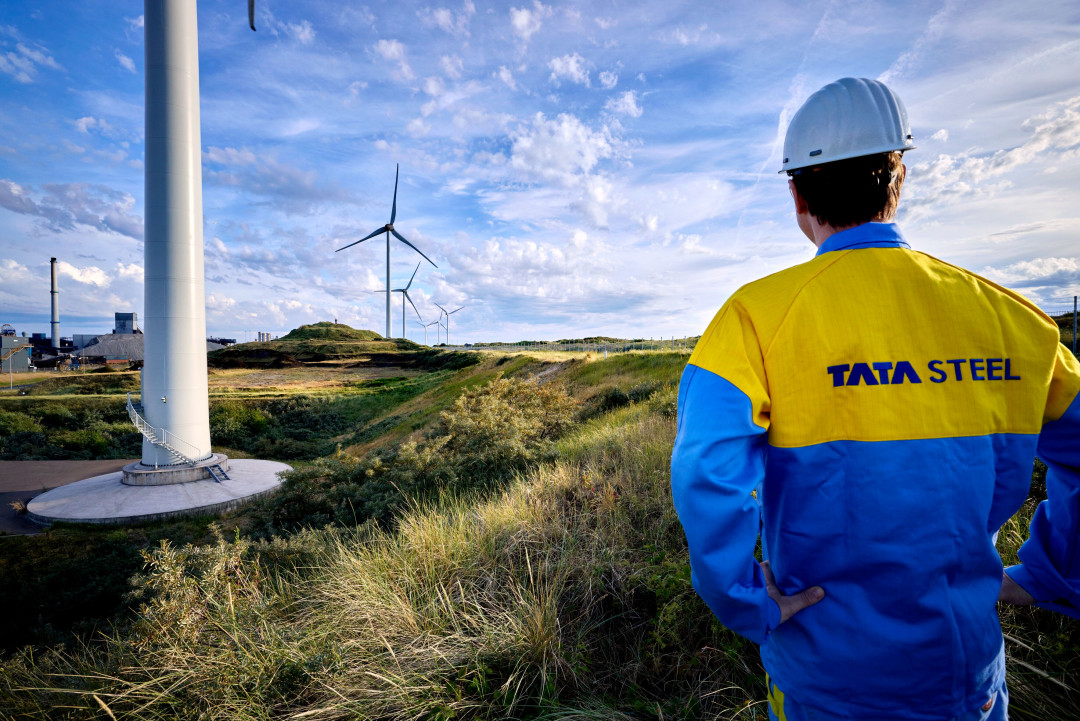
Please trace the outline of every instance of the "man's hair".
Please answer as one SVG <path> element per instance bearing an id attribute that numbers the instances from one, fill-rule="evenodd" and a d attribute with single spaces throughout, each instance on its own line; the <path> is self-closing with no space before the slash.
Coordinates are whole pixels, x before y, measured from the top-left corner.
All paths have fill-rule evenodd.
<path id="1" fill-rule="evenodd" d="M 797 191 L 807 204 L 810 212 L 819 222 L 838 227 L 845 227 L 873 221 L 890 222 L 896 214 L 902 182 L 901 171 L 902 160 L 900 151 L 836 161 L 797 171 L 792 176 Z"/>

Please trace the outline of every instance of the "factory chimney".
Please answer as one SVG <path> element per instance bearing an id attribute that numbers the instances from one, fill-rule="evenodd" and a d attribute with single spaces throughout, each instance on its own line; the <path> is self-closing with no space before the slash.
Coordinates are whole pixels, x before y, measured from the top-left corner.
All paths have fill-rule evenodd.
<path id="1" fill-rule="evenodd" d="M 53 348 L 58 352 L 60 348 L 59 315 L 58 302 L 57 267 L 57 260 L 54 256 L 50 261 L 51 265 L 51 338 Z"/>

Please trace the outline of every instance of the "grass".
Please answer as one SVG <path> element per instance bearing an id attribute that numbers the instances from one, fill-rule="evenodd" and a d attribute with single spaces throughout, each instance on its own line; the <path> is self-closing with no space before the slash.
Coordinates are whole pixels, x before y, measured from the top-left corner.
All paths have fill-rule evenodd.
<path id="1" fill-rule="evenodd" d="M 434 384 L 400 403 L 389 403 L 355 417 L 369 429 L 383 422 L 387 434 L 432 419 L 432 405 L 450 404 L 462 390 L 488 382 L 499 374 L 564 385 L 583 401 L 579 423 L 555 443 L 555 460 L 534 465 L 494 492 L 449 494 L 407 507 L 391 529 L 368 523 L 352 528 L 328 527 L 256 543 L 236 532 L 196 545 L 169 543 L 146 552 L 146 570 L 132 589 L 141 611 L 125 625 L 89 644 L 62 650 L 22 650 L 0 665 L 0 706 L 10 718 L 79 718 L 101 714 L 134 719 L 381 719 L 596 718 L 762 719 L 763 675 L 755 647 L 719 625 L 691 588 L 685 540 L 671 505 L 668 466 L 674 433 L 677 380 L 686 354 L 646 353 L 602 358 L 488 354 L 473 368 L 425 376 Z M 1038 608 L 1003 608 L 1012 718 L 1062 721 L 1079 717 L 1080 633 L 1073 622 Z M 1026 534 L 1026 524 L 1045 488 L 1037 472 L 1031 498 L 999 535 L 999 548 L 1008 562 Z M 406 382 L 388 377 L 367 388 L 401 389 Z"/>
<path id="2" fill-rule="evenodd" d="M 40 663 L 22 654 L 4 668 L 10 697 L 24 714 L 62 702 L 89 711 L 100 709 L 92 693 L 107 702 L 114 713 L 140 718 L 271 718 L 304 713 L 304 718 L 531 718 L 541 714 L 708 716 L 744 708 L 755 699 L 760 668 L 741 660 L 747 645 L 717 625 L 689 586 L 687 559 L 669 497 L 666 469 L 674 418 L 644 406 L 626 407 L 587 425 L 560 462 L 537 467 L 494 498 L 452 497 L 404 513 L 394 533 L 372 529 L 310 532 L 278 545 L 277 559 L 295 557 L 293 563 L 263 560 L 267 548 L 220 542 L 213 560 L 186 558 L 172 547 L 155 553 L 149 570 L 159 587 L 133 637 L 106 641 L 104 647 Z M 42 672 L 50 671 L 79 681 L 64 694 Z M 12 693 L 13 687 L 32 687 L 51 690 Z"/>

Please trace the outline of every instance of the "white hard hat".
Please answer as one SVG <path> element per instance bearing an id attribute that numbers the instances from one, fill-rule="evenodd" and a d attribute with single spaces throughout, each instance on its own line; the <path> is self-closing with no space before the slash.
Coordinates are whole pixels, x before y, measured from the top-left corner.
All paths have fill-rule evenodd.
<path id="1" fill-rule="evenodd" d="M 914 148 L 907 112 L 900 98 L 884 84 L 876 80 L 861 78 L 843 78 L 825 86 L 810 96 L 793 117 L 788 128 L 784 145 L 782 173 L 840 160 L 895 151 L 906 151 Z"/>

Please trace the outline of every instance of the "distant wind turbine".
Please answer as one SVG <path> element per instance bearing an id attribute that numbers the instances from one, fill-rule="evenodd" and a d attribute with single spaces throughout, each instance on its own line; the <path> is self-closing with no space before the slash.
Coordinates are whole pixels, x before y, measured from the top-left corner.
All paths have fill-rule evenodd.
<path id="1" fill-rule="evenodd" d="M 427 346 L 428 342 L 427 338 L 428 328 L 432 325 L 440 324 L 438 320 L 426 323 L 419 321 L 412 321 L 417 325 L 424 329 L 424 344 Z"/>
<path id="2" fill-rule="evenodd" d="M 395 184 L 391 217 L 390 222 L 361 239 L 336 250 L 338 252 L 363 242 L 385 232 L 386 236 L 386 256 L 387 260 L 386 269 L 386 337 L 391 339 L 391 310 L 390 265 L 390 236 L 393 236 L 413 249 L 437 268 L 436 264 L 405 238 L 394 229 L 394 223 L 396 219 L 396 201 L 399 173 L 399 164 L 395 173 Z"/>
<path id="3" fill-rule="evenodd" d="M 423 327 L 423 344 L 428 345 L 428 329 L 432 326 L 436 326 L 435 331 L 435 342 L 438 342 L 440 331 L 439 329 L 443 327 L 436 317 L 434 321 Z"/>
<path id="4" fill-rule="evenodd" d="M 447 311 L 440 305 L 436 303 L 435 305 L 440 308 L 442 312 L 446 317 L 446 321 L 445 328 L 447 337 L 446 340 L 446 344 L 449 345 L 449 324 L 450 320 L 449 316 L 465 308 L 463 306 L 458 308 L 452 311 Z"/>
<path id="5" fill-rule="evenodd" d="M 411 285 L 420 266 L 419 262 L 407 285 L 403 288 L 393 289 L 392 292 L 399 292 L 403 293 L 402 330 L 402 338 L 406 338 L 406 333 L 405 328 L 406 322 L 405 301 L 408 300 L 409 304 L 413 307 L 414 311 L 422 323 L 423 319 L 419 313 L 415 305 L 408 294 L 408 290 Z M 376 290 L 375 293 L 384 292 L 381 290 Z"/>

